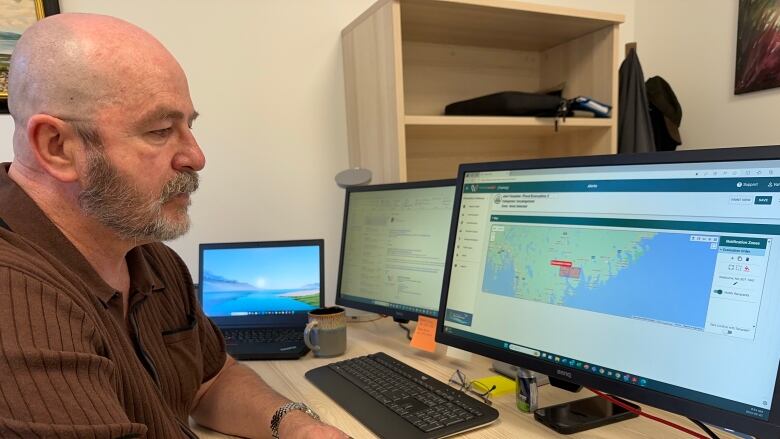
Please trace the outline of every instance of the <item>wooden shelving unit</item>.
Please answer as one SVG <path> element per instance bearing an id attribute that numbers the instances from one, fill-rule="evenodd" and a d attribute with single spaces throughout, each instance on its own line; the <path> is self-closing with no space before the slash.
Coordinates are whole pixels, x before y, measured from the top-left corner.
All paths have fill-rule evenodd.
<path id="1" fill-rule="evenodd" d="M 374 173 L 373 182 L 393 182 L 455 177 L 459 163 L 557 156 L 616 153 L 618 27 L 624 17 L 617 15 L 523 3 L 510 0 L 380 0 L 342 31 L 349 139 L 350 165 L 368 168 Z M 565 83 L 564 97 L 583 95 L 614 105 L 610 119 L 568 118 L 555 129 L 552 118 L 443 116 L 443 109 L 448 103 L 506 90 L 533 91 L 552 88 Z"/>

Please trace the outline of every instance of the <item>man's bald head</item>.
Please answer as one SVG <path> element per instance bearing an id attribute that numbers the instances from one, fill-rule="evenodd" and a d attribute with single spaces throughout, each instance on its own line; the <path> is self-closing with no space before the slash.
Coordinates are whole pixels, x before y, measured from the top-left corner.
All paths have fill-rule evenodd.
<path id="1" fill-rule="evenodd" d="M 9 79 L 9 109 L 16 125 L 15 148 L 30 116 L 41 113 L 69 120 L 94 121 L 94 117 L 101 109 L 142 99 L 143 91 L 154 90 L 156 82 L 169 80 L 171 74 L 184 76 L 180 66 L 162 44 L 147 32 L 131 24 L 116 18 L 92 14 L 59 14 L 41 20 L 27 30 L 18 42 L 11 59 Z"/>
<path id="2" fill-rule="evenodd" d="M 15 156 L 7 175 L 27 192 L 46 213 L 59 219 L 58 226 L 87 241 L 102 240 L 102 244 L 113 245 L 123 257 L 129 245 L 176 237 L 188 228 L 189 193 L 197 188 L 197 173 L 205 164 L 205 158 L 191 131 L 192 122 L 197 116 L 192 103 L 185 74 L 171 54 L 153 36 L 133 25 L 112 17 L 88 14 L 61 14 L 44 19 L 27 30 L 20 39 L 12 56 L 9 81 L 9 106 L 15 122 L 14 143 Z M 96 239 L 88 230 L 89 226 L 101 231 Z"/>

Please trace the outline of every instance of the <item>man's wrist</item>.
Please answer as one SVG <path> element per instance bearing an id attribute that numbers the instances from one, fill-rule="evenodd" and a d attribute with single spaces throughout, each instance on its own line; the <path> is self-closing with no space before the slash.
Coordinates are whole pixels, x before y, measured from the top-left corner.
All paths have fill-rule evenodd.
<path id="1" fill-rule="evenodd" d="M 305 434 L 302 434 L 306 429 L 319 422 L 305 413 L 297 410 L 289 413 L 282 420 L 279 427 L 279 438 L 284 439 L 294 437 L 305 437 Z"/>
<path id="2" fill-rule="evenodd" d="M 312 421 L 319 421 L 319 416 L 304 403 L 295 403 L 291 402 L 283 405 L 276 411 L 271 420 L 271 427 L 272 437 L 276 438 L 280 438 L 280 432 L 288 430 L 297 425 L 304 425 Z"/>

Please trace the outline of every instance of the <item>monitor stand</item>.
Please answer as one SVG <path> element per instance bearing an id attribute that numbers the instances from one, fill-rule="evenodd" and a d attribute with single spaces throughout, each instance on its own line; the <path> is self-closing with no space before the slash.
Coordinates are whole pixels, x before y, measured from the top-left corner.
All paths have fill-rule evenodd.
<path id="1" fill-rule="evenodd" d="M 409 323 L 409 320 L 396 317 L 393 317 L 393 321 L 398 324 L 398 326 L 405 330 L 406 332 L 406 337 L 408 340 L 412 340 L 412 333 L 411 329 L 407 326 L 405 325 Z"/>
<path id="2" fill-rule="evenodd" d="M 355 322 L 365 322 L 377 319 L 380 316 L 376 313 L 369 312 L 353 309 L 355 308 L 349 308 L 345 308 L 348 321 Z"/>
<path id="3" fill-rule="evenodd" d="M 578 400 L 562 404 L 537 409 L 533 414 L 537 421 L 562 434 L 570 434 L 637 417 L 638 415 L 606 399 L 599 396 L 595 396 Z M 550 385 L 573 392 L 577 392 L 583 387 L 550 376 Z M 611 395 L 610 396 L 639 411 L 640 407 L 634 404 Z"/>
<path id="4" fill-rule="evenodd" d="M 492 365 L 492 370 L 497 373 L 502 375 L 514 381 L 518 371 L 519 367 L 515 365 L 501 361 L 497 360 L 493 360 Z M 543 374 L 533 371 L 528 370 L 536 380 L 537 386 L 540 386 L 549 384 L 549 380 L 547 376 Z"/>

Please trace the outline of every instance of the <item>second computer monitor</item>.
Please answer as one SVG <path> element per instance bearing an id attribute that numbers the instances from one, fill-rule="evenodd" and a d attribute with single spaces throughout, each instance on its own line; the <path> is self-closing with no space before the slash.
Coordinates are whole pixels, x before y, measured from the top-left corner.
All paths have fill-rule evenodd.
<path id="1" fill-rule="evenodd" d="M 399 320 L 416 320 L 419 315 L 436 316 L 439 304 L 455 191 L 455 180 L 440 180 L 435 181 L 351 187 L 347 189 L 336 300 L 337 304 L 357 309 L 389 315 Z"/>

